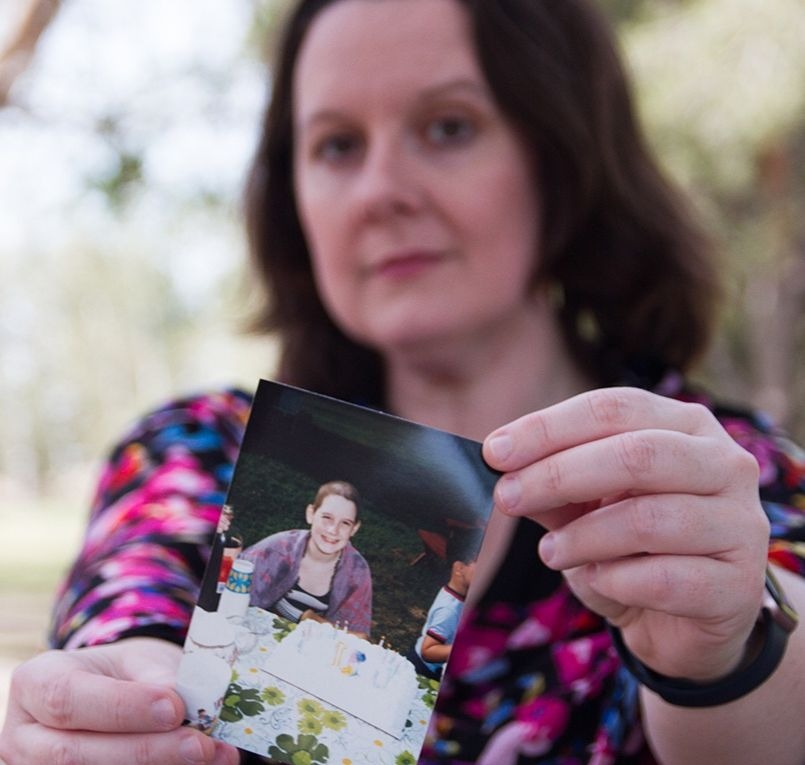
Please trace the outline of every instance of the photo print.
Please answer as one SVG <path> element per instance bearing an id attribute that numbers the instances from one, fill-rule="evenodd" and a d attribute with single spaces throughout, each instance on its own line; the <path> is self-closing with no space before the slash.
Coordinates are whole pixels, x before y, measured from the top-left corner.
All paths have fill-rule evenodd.
<path id="1" fill-rule="evenodd" d="M 491 509 L 496 474 L 483 462 L 479 443 L 378 412 L 272 382 L 260 381 L 226 503 L 222 510 L 202 588 L 186 640 L 177 686 L 184 700 L 189 723 L 233 745 L 282 763 L 417 762 Z"/>

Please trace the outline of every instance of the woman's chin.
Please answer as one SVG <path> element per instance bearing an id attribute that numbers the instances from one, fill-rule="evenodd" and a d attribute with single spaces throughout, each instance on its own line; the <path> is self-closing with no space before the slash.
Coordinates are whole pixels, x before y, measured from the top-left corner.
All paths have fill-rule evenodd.
<path id="1" fill-rule="evenodd" d="M 437 293 L 433 290 L 421 295 L 387 296 L 385 300 L 376 299 L 356 302 L 357 310 L 342 313 L 342 325 L 353 338 L 384 356 L 428 352 L 441 347 L 447 350 L 464 347 L 490 339 L 497 343 L 513 335 L 522 334 L 524 328 L 545 320 L 544 312 L 529 295 L 491 292 L 480 299 L 460 290 L 446 287 Z"/>
<path id="2" fill-rule="evenodd" d="M 401 354 L 419 353 L 433 347 L 453 343 L 463 330 L 459 323 L 448 317 L 429 317 L 422 313 L 419 314 L 406 314 L 392 321 L 378 322 L 367 331 L 352 335 L 357 341 L 374 349 L 384 356 L 393 356 Z"/>

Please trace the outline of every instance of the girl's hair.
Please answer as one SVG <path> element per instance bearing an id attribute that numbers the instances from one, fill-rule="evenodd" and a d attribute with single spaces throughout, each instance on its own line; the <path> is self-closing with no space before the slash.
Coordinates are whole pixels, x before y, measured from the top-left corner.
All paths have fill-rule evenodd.
<path id="1" fill-rule="evenodd" d="M 685 370 L 699 357 L 710 339 L 719 290 L 713 251 L 684 201 L 658 168 L 638 127 L 627 82 L 610 25 L 589 0 L 458 0 L 470 16 L 480 66 L 502 111 L 533 149 L 534 179 L 542 206 L 540 213 L 542 239 L 535 263 L 534 285 L 547 285 L 556 299 L 556 309 L 566 343 L 577 363 L 599 384 L 618 382 L 628 368 L 659 369 L 669 366 Z M 295 205 L 293 178 L 292 79 L 301 44 L 318 12 L 339 0 L 301 0 L 288 18 L 278 51 L 270 104 L 246 188 L 245 209 L 251 253 L 266 296 L 254 328 L 279 332 L 281 347 L 279 377 L 286 382 L 337 397 L 379 404 L 383 403 L 383 370 L 380 355 L 346 337 L 327 315 L 316 290 L 309 254 Z"/>
<path id="2" fill-rule="evenodd" d="M 357 490 L 351 483 L 341 480 L 336 480 L 322 484 L 317 491 L 312 505 L 314 512 L 319 508 L 326 497 L 331 495 L 335 495 L 343 497 L 351 501 L 355 507 L 355 520 L 357 521 L 359 513 L 359 496 Z"/>

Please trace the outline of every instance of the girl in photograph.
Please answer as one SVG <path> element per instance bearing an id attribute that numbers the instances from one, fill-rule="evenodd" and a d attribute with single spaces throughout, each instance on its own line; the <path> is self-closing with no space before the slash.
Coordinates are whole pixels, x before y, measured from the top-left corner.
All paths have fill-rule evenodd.
<path id="1" fill-rule="evenodd" d="M 271 535 L 244 550 L 240 557 L 253 562 L 255 566 L 251 594 L 251 604 L 271 611 L 294 623 L 306 618 L 323 619 L 364 637 L 370 634 L 372 606 L 372 580 L 368 563 L 351 542 L 361 525 L 358 515 L 359 498 L 356 489 L 347 481 L 331 481 L 320 486 L 313 501 L 306 509 L 307 530 L 288 530 Z"/>
<path id="2" fill-rule="evenodd" d="M 481 441 L 488 465 L 500 472 L 493 516 L 421 762 L 494 765 L 548 764 L 801 765 L 805 758 L 805 634 L 779 589 L 763 587 L 770 561 L 792 605 L 805 609 L 805 469 L 802 453 L 758 413 L 727 405 L 691 385 L 688 376 L 710 340 L 719 292 L 709 246 L 682 199 L 646 148 L 610 27 L 592 0 L 302 0 L 292 8 L 272 74 L 271 99 L 247 187 L 246 214 L 255 270 L 266 299 L 261 324 L 281 340 L 279 380 Z M 249 395 L 221 390 L 168 404 L 144 418 L 115 451 L 103 476 L 83 548 L 57 599 L 50 650 L 16 671 L 0 753 L 8 765 L 238 762 L 236 750 L 181 727 L 182 705 L 171 687 L 218 511 L 243 431 Z"/>

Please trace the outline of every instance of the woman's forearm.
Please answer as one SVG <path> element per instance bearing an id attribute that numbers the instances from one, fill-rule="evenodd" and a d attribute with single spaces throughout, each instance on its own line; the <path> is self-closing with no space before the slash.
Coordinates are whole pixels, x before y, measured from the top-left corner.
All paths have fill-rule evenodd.
<path id="1" fill-rule="evenodd" d="M 785 655 L 779 667 L 767 681 L 750 694 L 729 704 L 705 709 L 693 709 L 670 705 L 655 694 L 642 687 L 641 692 L 645 729 L 653 751 L 663 765 L 755 765 L 762 762 L 777 765 L 801 765 L 805 760 L 805 728 L 802 711 L 805 707 L 805 626 L 800 625 L 790 637 Z M 801 615 L 805 613 L 805 582 L 800 577 L 775 569 L 790 601 Z"/>

